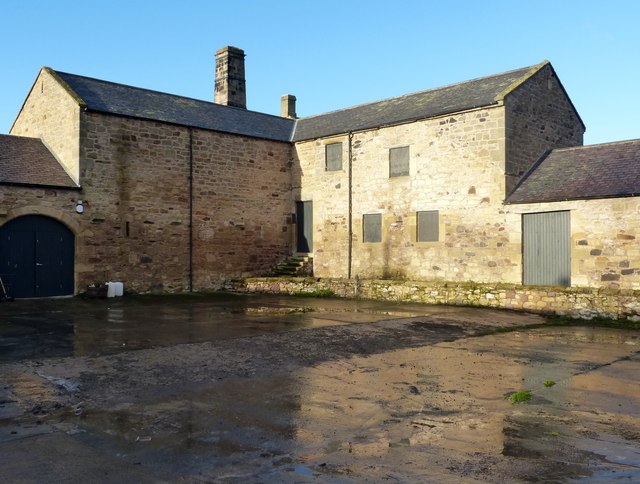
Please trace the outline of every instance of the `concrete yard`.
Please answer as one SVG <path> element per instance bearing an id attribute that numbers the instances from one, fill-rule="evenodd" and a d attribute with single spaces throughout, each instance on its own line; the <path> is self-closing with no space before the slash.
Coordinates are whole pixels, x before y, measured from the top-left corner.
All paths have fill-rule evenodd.
<path id="1" fill-rule="evenodd" d="M 72 299 L 26 300 L 0 303 L 0 482 L 243 482 L 640 482 L 640 331 L 580 326 L 530 327 L 545 322 L 543 317 L 504 311 L 360 301 L 267 296 L 197 295 L 132 297 L 103 300 Z M 531 391 L 531 400 L 513 404 L 507 396 L 522 389 Z"/>

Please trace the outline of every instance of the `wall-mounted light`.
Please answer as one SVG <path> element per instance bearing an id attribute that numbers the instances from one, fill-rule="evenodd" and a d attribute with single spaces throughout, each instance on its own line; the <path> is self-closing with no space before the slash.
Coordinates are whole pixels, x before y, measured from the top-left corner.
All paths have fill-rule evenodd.
<path id="1" fill-rule="evenodd" d="M 78 214 L 82 214 L 84 212 L 84 208 L 83 201 L 81 200 L 77 200 L 75 209 Z"/>

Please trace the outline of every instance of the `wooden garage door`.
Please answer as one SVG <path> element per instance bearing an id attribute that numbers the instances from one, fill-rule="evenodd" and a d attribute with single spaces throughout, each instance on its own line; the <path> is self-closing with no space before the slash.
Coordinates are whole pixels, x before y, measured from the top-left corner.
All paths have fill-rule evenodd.
<path id="1" fill-rule="evenodd" d="M 65 225 L 51 218 L 38 215 L 31 215 L 17 218 L 0 227 L 0 274 L 11 296 L 19 298 L 71 295 L 74 291 L 74 234 Z"/>
<path id="2" fill-rule="evenodd" d="M 547 285 L 570 286 L 571 280 L 570 211 L 565 211 L 523 214 L 523 285 Z"/>

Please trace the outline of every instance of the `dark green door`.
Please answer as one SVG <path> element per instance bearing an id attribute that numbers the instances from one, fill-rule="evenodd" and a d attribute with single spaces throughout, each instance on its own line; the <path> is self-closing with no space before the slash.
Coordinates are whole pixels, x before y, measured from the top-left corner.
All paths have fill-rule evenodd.
<path id="1" fill-rule="evenodd" d="M 296 215 L 297 237 L 297 242 L 296 246 L 297 252 L 304 253 L 310 253 L 313 249 L 313 210 L 311 201 L 298 201 L 296 204 Z"/>
<path id="2" fill-rule="evenodd" d="M 38 215 L 32 215 L 17 218 L 0 227 L 0 274 L 11 296 L 19 298 L 60 296 L 74 294 L 74 235 L 65 225 L 51 218 Z"/>

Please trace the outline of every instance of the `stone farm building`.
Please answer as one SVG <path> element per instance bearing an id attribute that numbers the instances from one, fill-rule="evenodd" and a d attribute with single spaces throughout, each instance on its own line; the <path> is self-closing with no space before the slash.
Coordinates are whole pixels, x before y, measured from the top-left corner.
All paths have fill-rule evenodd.
<path id="1" fill-rule="evenodd" d="M 456 84 L 296 120 L 294 96 L 283 96 L 281 117 L 246 110 L 243 50 L 227 46 L 216 53 L 215 102 L 196 100 L 42 68 L 8 135 L 0 135 L 0 274 L 16 296 L 31 297 L 81 293 L 95 281 L 118 280 L 134 292 L 208 290 L 218 288 L 226 279 L 264 275 L 294 253 L 312 255 L 315 278 L 404 279 L 422 281 L 465 281 L 640 289 L 640 140 L 583 146 L 584 124 L 549 62 Z"/>

